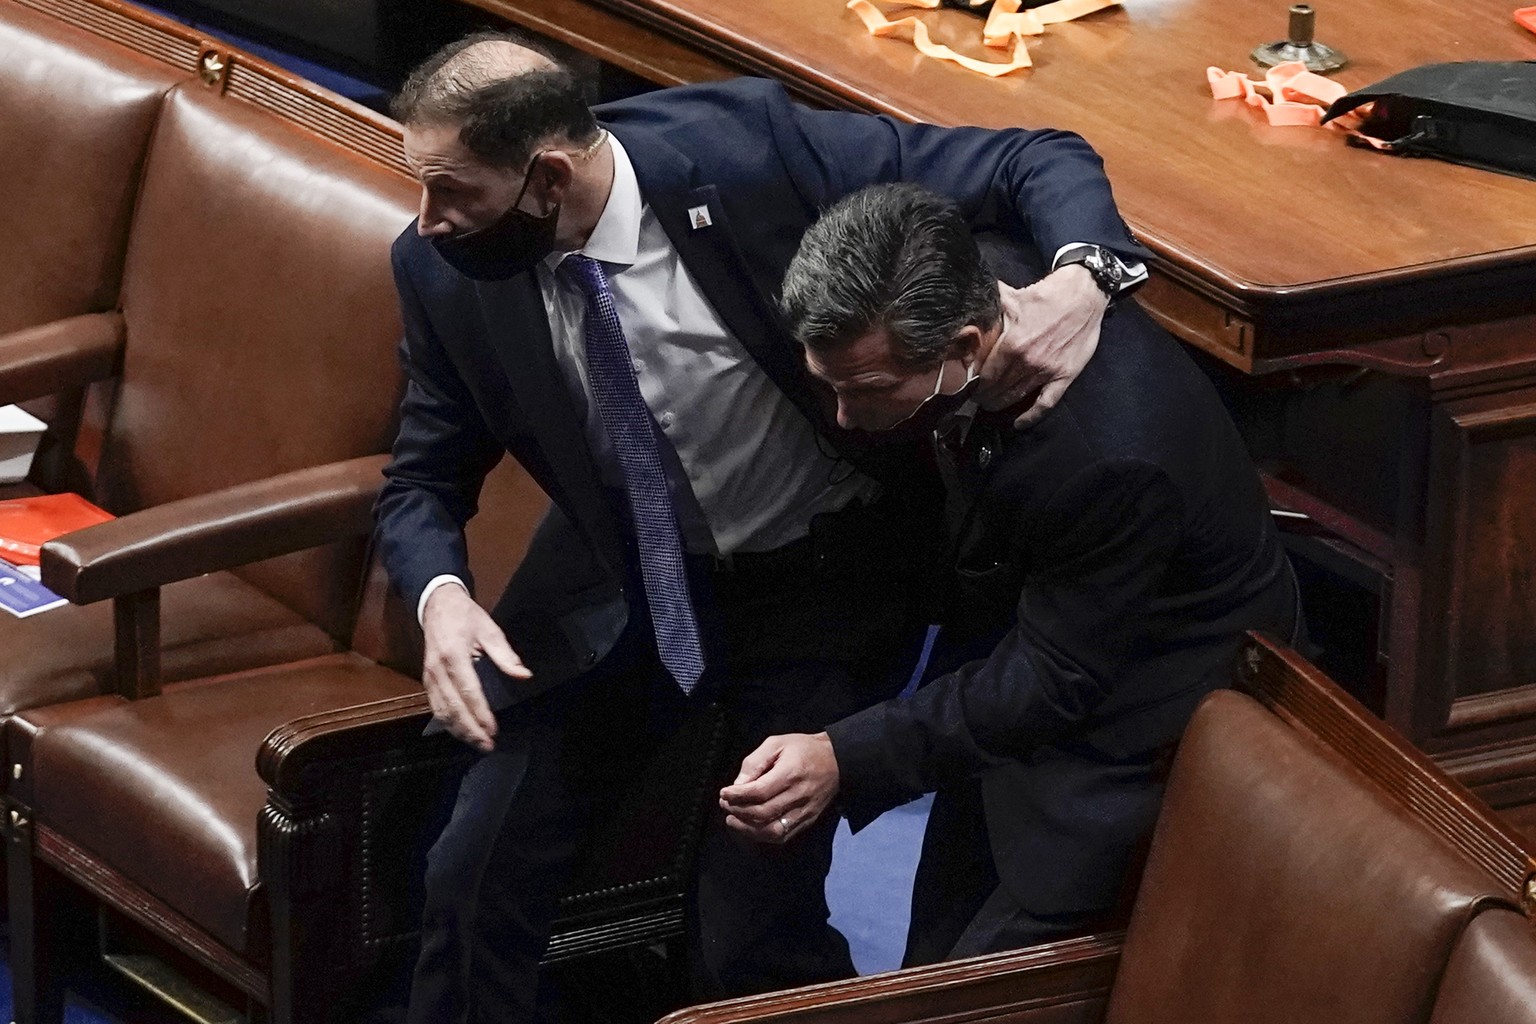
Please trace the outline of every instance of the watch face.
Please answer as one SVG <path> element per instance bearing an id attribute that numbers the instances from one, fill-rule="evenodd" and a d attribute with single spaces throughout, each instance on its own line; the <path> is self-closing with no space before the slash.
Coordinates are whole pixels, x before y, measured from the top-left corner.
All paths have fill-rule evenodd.
<path id="1" fill-rule="evenodd" d="M 1118 259 L 1106 253 L 1100 253 L 1098 257 L 1104 278 L 1113 286 L 1118 286 L 1123 277 L 1123 268 Z"/>
<path id="2" fill-rule="evenodd" d="M 1107 292 L 1114 292 L 1123 277 L 1123 269 L 1117 258 L 1099 247 L 1094 247 L 1086 252 L 1081 262 L 1090 271 L 1101 288 Z"/>

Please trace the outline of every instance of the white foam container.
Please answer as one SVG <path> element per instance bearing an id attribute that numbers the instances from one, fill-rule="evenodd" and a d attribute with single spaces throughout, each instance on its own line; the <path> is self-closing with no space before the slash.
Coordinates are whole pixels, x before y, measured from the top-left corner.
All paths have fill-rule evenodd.
<path id="1" fill-rule="evenodd" d="M 0 484 L 16 483 L 24 479 L 29 471 L 40 440 L 46 428 L 46 424 L 14 404 L 0 407 Z"/>

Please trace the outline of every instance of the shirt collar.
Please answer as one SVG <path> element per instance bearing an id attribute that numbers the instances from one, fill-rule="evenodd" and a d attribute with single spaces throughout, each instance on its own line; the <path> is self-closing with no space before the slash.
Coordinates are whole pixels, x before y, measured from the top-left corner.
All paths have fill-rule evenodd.
<path id="1" fill-rule="evenodd" d="M 643 202 L 634 168 L 623 146 L 610 131 L 607 138 L 613 157 L 613 181 L 606 204 L 584 247 L 577 251 L 593 259 L 611 266 L 629 267 L 637 261 Z M 569 253 L 557 252 L 547 257 L 546 264 L 552 272 Z"/>

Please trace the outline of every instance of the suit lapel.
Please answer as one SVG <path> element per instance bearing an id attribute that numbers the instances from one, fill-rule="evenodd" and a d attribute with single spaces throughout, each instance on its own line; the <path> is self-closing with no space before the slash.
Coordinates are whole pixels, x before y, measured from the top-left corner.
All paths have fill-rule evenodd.
<path id="1" fill-rule="evenodd" d="M 530 433 L 539 439 L 538 452 L 528 453 L 526 443 L 509 446 L 521 460 L 532 454 L 543 466 L 542 476 L 551 497 L 567 509 L 597 551 L 616 570 L 623 562 L 613 510 L 603 493 L 581 423 L 555 359 L 546 310 L 532 272 L 506 282 L 476 284 L 485 329 Z"/>
<path id="2" fill-rule="evenodd" d="M 814 425 L 825 426 L 822 409 L 801 368 L 796 347 L 780 328 L 778 317 L 763 282 L 756 280 L 737 244 L 728 214 L 714 184 L 698 183 L 699 171 L 694 162 L 668 143 L 645 131 L 620 126 L 612 129 L 631 157 L 642 195 L 673 244 L 685 266 L 729 330 L 776 385 Z"/>

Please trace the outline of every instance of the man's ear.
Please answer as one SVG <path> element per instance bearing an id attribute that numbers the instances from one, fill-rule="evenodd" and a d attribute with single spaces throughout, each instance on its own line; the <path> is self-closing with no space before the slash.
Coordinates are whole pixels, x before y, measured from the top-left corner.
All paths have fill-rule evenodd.
<path id="1" fill-rule="evenodd" d="M 949 348 L 948 357 L 958 359 L 970 367 L 975 367 L 980 363 L 983 355 L 982 349 L 986 333 L 978 325 L 967 325 L 958 332 L 953 339 Z"/>
<path id="2" fill-rule="evenodd" d="M 558 150 L 551 150 L 543 154 L 534 169 L 535 182 L 541 187 L 544 199 L 550 205 L 560 204 L 564 201 L 574 179 L 574 163 L 568 153 Z"/>

